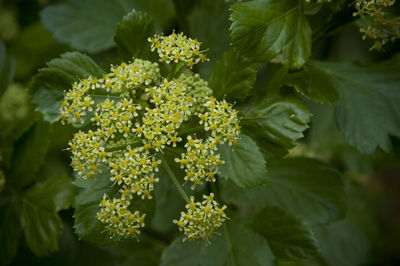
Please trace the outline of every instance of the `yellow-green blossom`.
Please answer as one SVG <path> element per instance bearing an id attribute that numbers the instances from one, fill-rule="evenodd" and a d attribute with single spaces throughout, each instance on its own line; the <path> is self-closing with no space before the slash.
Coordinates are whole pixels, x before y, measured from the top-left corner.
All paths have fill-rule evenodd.
<path id="1" fill-rule="evenodd" d="M 215 182 L 219 165 L 223 164 L 217 149 L 218 144 L 227 143 L 235 146 L 239 137 L 238 113 L 225 101 L 218 101 L 212 96 L 212 92 L 206 81 L 202 80 L 198 74 L 183 74 L 175 79 L 161 78 L 157 63 L 138 59 L 134 59 L 131 63 L 123 63 L 118 66 L 112 66 L 109 73 L 100 78 L 89 77 L 73 84 L 72 89 L 66 92 L 61 108 L 62 121 L 76 124 L 91 123 L 89 130 L 77 132 L 69 143 L 72 159 L 71 165 L 76 173 L 82 178 L 93 179 L 102 171 L 107 171 L 114 194 L 104 194 L 97 216 L 113 238 L 137 237 L 144 224 L 146 214 L 134 209 L 132 204 L 134 200 L 150 200 L 153 196 L 154 187 L 159 180 L 157 173 L 162 162 L 160 158 L 167 146 L 174 147 L 181 145 L 187 150 L 175 161 L 185 170 L 185 180 L 192 182 L 192 189 L 205 182 Z M 191 227 L 186 232 L 190 240 L 208 236 L 227 218 L 223 211 L 226 207 L 219 208 L 211 193 L 202 203 L 195 203 L 198 209 L 187 211 L 195 217 L 190 223 Z M 161 43 L 160 49 L 167 49 L 168 45 L 172 47 L 167 54 L 175 56 L 177 52 L 184 54 L 178 61 L 185 61 L 190 67 L 190 62 L 196 63 L 202 60 L 199 43 L 180 34 L 173 34 L 167 37 L 157 37 L 157 41 L 152 41 L 154 47 Z M 195 135 L 182 136 L 182 125 L 189 121 L 198 121 L 203 131 L 202 138 Z M 185 144 L 179 144 L 185 139 Z"/>
<path id="2" fill-rule="evenodd" d="M 168 36 L 164 36 L 154 35 L 154 37 L 148 39 L 151 44 L 151 51 L 157 50 L 161 62 L 164 62 L 168 64 L 172 62 L 176 63 L 180 62 L 184 62 L 188 67 L 192 68 L 194 64 L 207 60 L 206 55 L 200 49 L 201 43 L 194 39 L 189 38 L 185 36 L 181 33 L 177 34 L 174 32 Z"/>
<path id="3" fill-rule="evenodd" d="M 173 222 L 178 225 L 180 231 L 184 231 L 186 237 L 183 241 L 187 240 L 191 241 L 203 238 L 207 239 L 211 237 L 214 231 L 221 226 L 223 222 L 227 219 L 227 217 L 224 211 L 226 208 L 225 204 L 221 209 L 218 203 L 214 199 L 214 194 L 212 193 L 209 195 L 203 195 L 203 202 L 195 202 L 195 198 L 192 196 L 189 203 L 185 206 L 187 212 L 181 212 L 181 216 L 179 220 L 174 220 Z"/>

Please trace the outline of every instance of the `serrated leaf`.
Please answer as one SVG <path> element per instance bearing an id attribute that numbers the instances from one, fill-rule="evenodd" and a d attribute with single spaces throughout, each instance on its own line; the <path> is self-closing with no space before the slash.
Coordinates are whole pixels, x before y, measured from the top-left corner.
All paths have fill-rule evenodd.
<path id="1" fill-rule="evenodd" d="M 98 220 L 96 214 L 100 209 L 99 204 L 102 199 L 104 194 L 108 194 L 112 198 L 118 191 L 118 185 L 113 185 L 110 179 L 110 175 L 106 168 L 102 166 L 102 173 L 97 173 L 95 180 L 85 180 L 79 177 L 77 179 L 74 183 L 74 185 L 80 188 L 77 193 L 74 205 L 75 209 L 74 214 L 75 219 L 74 224 L 75 231 L 79 237 L 97 245 L 102 245 L 118 241 L 120 240 L 116 238 L 111 239 L 107 232 L 105 230 L 105 225 Z M 146 199 L 142 200 L 139 196 L 134 196 L 132 200 L 129 209 L 136 210 L 143 214 L 144 212 L 146 214 L 145 221 L 146 226 L 149 225 L 154 214 L 156 203 L 154 196 L 151 200 Z"/>
<path id="2" fill-rule="evenodd" d="M 266 239 L 273 253 L 278 260 L 289 261 L 293 261 L 311 258 L 318 254 L 318 250 L 316 241 L 311 230 L 309 229 L 296 218 L 278 207 L 267 207 L 261 212 L 254 216 L 252 222 L 252 228 Z"/>
<path id="3" fill-rule="evenodd" d="M 194 38 L 196 38 L 203 43 L 202 47 L 209 50 L 207 52 L 207 57 L 210 58 L 210 61 L 199 64 L 199 71 L 202 76 L 207 78 L 210 74 L 216 61 L 229 47 L 229 4 L 227 1 L 201 0 L 198 5 L 188 17 L 189 26 Z M 204 24 L 205 21 L 213 27 L 205 27 Z"/>
<path id="4" fill-rule="evenodd" d="M 264 158 L 257 145 L 251 138 L 241 133 L 237 146 L 233 148 L 225 144 L 219 147 L 218 149 L 221 154 L 221 159 L 226 162 L 220 166 L 220 175 L 225 179 L 233 181 L 238 186 L 244 188 L 249 188 L 257 186 L 265 182 L 266 167 Z"/>
<path id="5" fill-rule="evenodd" d="M 231 48 L 231 49 L 222 55 L 222 56 L 216 64 L 210 78 L 210 86 L 217 98 L 221 99 L 225 97 L 233 101 L 236 100 L 243 100 L 248 95 L 250 90 L 251 90 L 256 79 L 257 69 L 258 65 L 243 58 L 240 55 L 236 50 Z"/>
<path id="6" fill-rule="evenodd" d="M 114 40 L 117 46 L 119 52 L 123 59 L 128 61 L 133 59 L 131 57 L 146 59 L 153 59 L 154 55 L 151 51 L 150 43 L 146 40 L 154 34 L 154 27 L 152 19 L 146 13 L 138 12 L 133 10 L 125 16 L 120 24 L 119 24 L 115 33 Z"/>
<path id="7" fill-rule="evenodd" d="M 350 145 L 356 148 L 361 152 L 370 154 L 375 152 L 378 147 L 387 152 L 391 149 L 390 135 L 400 137 L 400 92 L 398 85 L 400 81 L 400 77 L 398 74 L 400 70 L 400 55 L 396 55 L 392 59 L 368 66 L 351 63 L 336 63 L 318 62 L 317 66 L 324 70 L 332 77 L 334 85 L 338 91 L 340 96 L 336 106 L 336 118 L 339 128 L 344 134 Z"/>
<path id="8" fill-rule="evenodd" d="M 12 80 L 14 75 L 15 65 L 15 63 L 12 57 L 11 57 L 7 54 L 5 45 L 4 45 L 3 41 L 0 40 L 0 98 L 2 95 L 8 87 Z"/>
<path id="9" fill-rule="evenodd" d="M 18 205 L 14 199 L 9 199 L 5 204 L 0 210 L 0 243 L 1 241 L 0 250 L 0 265 L 6 265 L 10 263 L 12 259 L 16 254 L 18 245 L 21 228 L 18 217 Z"/>
<path id="10" fill-rule="evenodd" d="M 40 112 L 44 115 L 44 120 L 51 122 L 57 121 L 61 115 L 59 111 L 64 96 L 63 92 L 69 90 L 74 82 L 78 82 L 82 79 L 90 76 L 97 77 L 101 77 L 105 72 L 89 57 L 83 54 L 76 52 L 69 52 L 61 55 L 61 57 L 54 59 L 47 63 L 47 67 L 40 69 L 38 74 L 35 77 L 31 85 L 31 89 L 33 93 L 32 100 L 36 106 L 36 110 Z"/>
<path id="11" fill-rule="evenodd" d="M 241 124 L 243 127 L 243 131 L 254 139 L 258 144 L 263 153 L 268 157 L 271 158 L 281 157 L 287 154 L 287 150 L 297 145 L 297 141 L 303 137 L 303 131 L 308 128 L 308 124 L 311 118 L 311 114 L 302 101 L 294 97 L 287 97 L 256 105 L 249 106 L 244 111 L 245 118 L 241 120 Z"/>
<path id="12" fill-rule="evenodd" d="M 232 45 L 238 48 L 243 55 L 259 62 L 269 61 L 280 53 L 284 48 L 285 58 L 285 62 L 291 65 L 298 66 L 307 59 L 311 52 L 311 37 L 308 24 L 296 0 L 255 0 L 250 2 L 239 3 L 232 5 L 230 18 L 232 22 L 230 29 L 231 35 Z"/>
<path id="13" fill-rule="evenodd" d="M 44 162 L 45 157 L 47 153 L 50 142 L 49 135 L 50 137 L 50 125 L 46 122 L 41 121 L 37 123 L 24 135 L 15 143 L 13 155 L 11 162 L 10 177 L 10 182 L 18 187 L 22 187 L 30 184 L 35 178 L 36 174 Z"/>
<path id="14" fill-rule="evenodd" d="M 297 12 L 297 25 L 294 26 L 297 27 L 297 31 L 290 41 L 284 46 L 282 50 L 283 60 L 284 64 L 290 69 L 299 69 L 305 64 L 307 59 L 311 56 L 312 44 L 312 31 L 307 19 L 303 12 Z"/>
<path id="15" fill-rule="evenodd" d="M 270 161 L 266 181 L 264 185 L 251 189 L 244 190 L 226 182 L 222 188 L 222 195 L 225 200 L 240 206 L 252 206 L 257 209 L 261 209 L 267 206 L 277 206 L 300 218 L 310 224 L 316 224 L 327 223 L 343 217 L 345 212 L 345 198 L 344 185 L 340 174 L 326 164 L 318 160 L 302 158 L 290 158 L 278 160 Z"/>
<path id="16" fill-rule="evenodd" d="M 159 27 L 175 15 L 171 1 L 167 0 L 137 0 L 133 1 L 127 0 L 88 0 L 84 1 L 76 0 L 70 0 L 66 2 L 48 6 L 40 12 L 41 21 L 57 40 L 68 44 L 73 48 L 91 53 L 97 53 L 112 48 L 115 44 L 113 40 L 114 33 L 123 16 L 133 9 L 148 12 L 150 16 L 154 17 L 158 26 Z"/>
<path id="17" fill-rule="evenodd" d="M 186 242 L 182 242 L 182 238 L 180 237 L 164 250 L 161 259 L 161 265 L 166 266 L 173 265 L 177 266 L 196 265 L 204 265 L 223 266 L 228 265 L 245 266 L 249 265 L 260 266 L 266 266 L 275 265 L 275 259 L 265 239 L 248 228 L 233 221 L 229 221 L 223 226 L 225 230 L 221 230 L 220 235 L 215 234 L 210 240 L 211 244 L 207 245 L 204 241 Z"/>
<path id="18" fill-rule="evenodd" d="M 309 63 L 304 66 L 302 71 L 297 72 L 289 74 L 287 76 L 286 84 L 295 88 L 298 92 L 302 94 L 311 100 L 320 103 L 333 103 L 337 101 L 338 97 L 338 93 L 335 87 L 333 86 L 331 78 L 328 74 L 317 67 L 313 63 Z"/>
<path id="19" fill-rule="evenodd" d="M 30 249 L 38 256 L 43 256 L 50 252 L 58 249 L 58 241 L 61 231 L 62 223 L 57 213 L 58 210 L 67 208 L 71 205 L 73 196 L 73 187 L 69 178 L 60 176 L 57 176 L 38 183 L 23 193 L 20 198 L 20 218 L 26 241 Z"/>

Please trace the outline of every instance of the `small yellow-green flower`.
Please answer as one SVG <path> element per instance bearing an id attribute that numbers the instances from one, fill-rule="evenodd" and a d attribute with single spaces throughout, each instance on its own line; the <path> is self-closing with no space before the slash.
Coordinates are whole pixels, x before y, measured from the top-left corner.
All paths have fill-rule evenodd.
<path id="1" fill-rule="evenodd" d="M 212 193 L 209 195 L 203 195 L 203 202 L 195 202 L 195 198 L 192 196 L 189 203 L 185 207 L 187 212 L 181 212 L 181 216 L 179 220 L 174 220 L 173 222 L 178 225 L 180 231 L 184 231 L 186 237 L 183 241 L 188 240 L 190 241 L 205 238 L 206 239 L 210 238 L 215 230 L 220 227 L 227 217 L 224 211 L 226 208 L 225 204 L 221 209 L 218 203 L 214 199 L 214 194 Z"/>
<path id="2" fill-rule="evenodd" d="M 154 35 L 154 37 L 148 39 L 151 44 L 151 51 L 157 50 L 161 62 L 164 62 L 168 64 L 172 62 L 176 63 L 180 62 L 184 62 L 188 67 L 192 68 L 196 64 L 207 60 L 206 55 L 200 49 L 201 43 L 194 39 L 189 38 L 185 36 L 181 33 L 177 34 L 174 32 L 168 36 L 164 36 Z"/>

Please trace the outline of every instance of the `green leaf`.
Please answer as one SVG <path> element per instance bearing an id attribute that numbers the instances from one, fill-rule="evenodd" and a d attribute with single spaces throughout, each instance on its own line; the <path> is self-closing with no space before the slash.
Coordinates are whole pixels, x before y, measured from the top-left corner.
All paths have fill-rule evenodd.
<path id="1" fill-rule="evenodd" d="M 255 0 L 243 3 L 239 3 L 232 5 L 230 18 L 232 22 L 231 27 L 231 34 L 232 44 L 239 49 L 242 54 L 256 61 L 262 62 L 271 60 L 283 50 L 285 63 L 291 66 L 299 67 L 308 58 L 311 53 L 311 39 L 310 28 L 296 0 Z"/>
<path id="2" fill-rule="evenodd" d="M 264 185 L 251 189 L 244 190 L 237 187 L 232 184 L 226 183 L 222 188 L 222 195 L 225 200 L 240 206 L 253 206 L 257 209 L 261 209 L 267 206 L 277 206 L 300 218 L 310 224 L 314 224 L 327 223 L 343 217 L 345 212 L 345 198 L 344 185 L 340 174 L 326 164 L 318 160 L 302 158 L 289 158 L 278 160 L 270 161 L 269 164 L 266 182 Z"/>
<path id="3" fill-rule="evenodd" d="M 368 239 L 363 231 L 359 228 L 346 220 L 344 220 L 333 224 L 315 229 L 316 235 L 319 241 L 321 249 L 321 255 L 328 266 L 329 265 L 337 265 L 350 266 L 363 265 L 368 262 L 367 257 L 370 246 Z"/>
<path id="4" fill-rule="evenodd" d="M 14 256 L 16 255 L 21 229 L 18 217 L 18 205 L 14 199 L 8 199 L 4 206 L 0 209 L 0 243 L 1 241 L 0 250 L 0 264 L 5 265 L 9 264 Z"/>
<path id="5" fill-rule="evenodd" d="M 117 45 L 118 50 L 123 59 L 128 61 L 133 59 L 131 57 L 146 59 L 152 59 L 154 54 L 151 51 L 150 43 L 146 40 L 154 34 L 154 27 L 152 19 L 146 13 L 138 12 L 133 10 L 125 16 L 122 21 L 118 26 L 114 38 L 114 40 Z"/>
<path id="6" fill-rule="evenodd" d="M 129 11 L 120 1 L 114 0 L 88 0 L 86 1 L 72 0 L 67 1 L 67 2 L 49 6 L 42 10 L 40 14 L 42 22 L 47 29 L 51 32 L 56 39 L 71 46 L 76 49 L 86 51 L 92 53 L 96 53 L 110 48 L 114 45 L 112 37 L 119 21 L 122 19 L 123 15 Z"/>
<path id="7" fill-rule="evenodd" d="M 317 244 L 312 232 L 296 218 L 278 207 L 268 207 L 253 217 L 252 228 L 266 239 L 274 254 L 277 259 L 285 261 L 288 260 L 290 261 L 295 260 L 308 259 L 314 257 L 318 252 Z"/>
<path id="8" fill-rule="evenodd" d="M 244 188 L 249 188 L 257 186 L 265 182 L 266 167 L 264 158 L 257 145 L 251 138 L 243 134 L 242 134 L 237 146 L 233 148 L 225 144 L 219 147 L 219 151 L 221 152 L 221 159 L 226 162 L 220 167 L 220 175 L 227 180 L 232 180 L 238 186 Z"/>
<path id="9" fill-rule="evenodd" d="M 207 78 L 210 74 L 216 61 L 229 47 L 230 38 L 229 37 L 229 4 L 227 1 L 201 0 L 196 8 L 188 17 L 189 26 L 192 37 L 196 38 L 201 42 L 204 49 L 208 49 L 207 53 L 207 57 L 210 58 L 210 61 L 199 64 L 199 70 L 201 75 Z M 208 25 L 212 25 L 212 27 L 205 27 L 203 22 L 207 22 Z"/>
<path id="10" fill-rule="evenodd" d="M 4 41 L 0 41 L 0 98 L 2 95 L 8 87 L 12 80 L 14 75 L 15 63 L 12 57 L 10 57 L 7 53 L 6 48 L 3 42 Z"/>
<path id="11" fill-rule="evenodd" d="M 49 6 L 41 11 L 41 19 L 46 28 L 50 31 L 57 40 L 68 44 L 73 48 L 91 53 L 97 53 L 111 48 L 115 45 L 113 41 L 113 36 L 118 24 L 126 13 L 134 9 L 147 12 L 152 17 L 156 19 L 156 23 L 158 28 L 174 16 L 174 11 L 171 1 L 167 0 L 137 0 L 133 1 L 127 0 L 88 0 L 84 1 L 76 0 L 68 0 L 70 1 Z"/>
<path id="12" fill-rule="evenodd" d="M 50 125 L 46 122 L 38 122 L 32 128 L 15 143 L 10 172 L 10 182 L 18 187 L 22 187 L 30 184 L 35 178 L 36 174 L 44 162 L 44 160 L 48 150 L 50 142 Z"/>
<path id="13" fill-rule="evenodd" d="M 307 19 L 303 12 L 296 12 L 297 18 L 297 23 L 295 26 L 297 28 L 295 33 L 291 40 L 284 46 L 282 50 L 283 60 L 284 64 L 290 69 L 299 69 L 305 64 L 307 59 L 311 56 L 312 44 L 312 31 Z"/>
<path id="14" fill-rule="evenodd" d="M 58 241 L 61 231 L 62 223 L 57 213 L 59 210 L 68 208 L 71 205 L 73 197 L 73 187 L 69 178 L 60 176 L 57 176 L 38 183 L 22 194 L 20 198 L 20 218 L 26 241 L 30 249 L 38 256 L 43 256 L 58 249 Z"/>
<path id="15" fill-rule="evenodd" d="M 375 255 L 381 244 L 380 230 L 376 223 L 374 215 L 371 211 L 371 203 L 361 194 L 365 194 L 356 185 L 348 183 L 346 188 L 348 209 L 345 219 L 339 221 L 331 224 L 314 228 L 315 235 L 319 242 L 321 251 L 321 257 L 326 265 L 336 266 L 335 265 L 351 266 L 371 264 L 370 258 L 371 254 Z"/>
<path id="16" fill-rule="evenodd" d="M 196 265 L 206 265 L 221 266 L 230 265 L 245 266 L 249 265 L 260 266 L 266 266 L 275 265 L 275 259 L 266 241 L 259 235 L 255 233 L 250 229 L 233 221 L 228 221 L 219 235 L 215 234 L 210 240 L 211 244 L 206 245 L 205 241 L 183 242 L 181 237 L 177 239 L 169 246 L 164 251 L 161 258 L 161 265 L 166 266 L 173 265 L 177 266 Z"/>
<path id="17" fill-rule="evenodd" d="M 97 174 L 95 180 L 86 180 L 78 177 L 74 184 L 80 188 L 75 199 L 74 208 L 75 206 L 74 216 L 75 220 L 74 225 L 75 230 L 79 237 L 97 245 L 103 245 L 120 240 L 116 238 L 111 239 L 105 229 L 105 225 L 103 224 L 97 219 L 96 214 L 100 209 L 99 204 L 102 199 L 104 194 L 107 193 L 112 198 L 118 191 L 118 186 L 111 183 L 109 173 L 103 166 L 102 173 Z M 151 200 L 146 199 L 142 200 L 139 196 L 134 196 L 131 201 L 132 203 L 129 208 L 133 210 L 137 210 L 141 213 L 146 213 L 145 222 L 146 226 L 149 225 L 154 214 L 156 203 L 154 196 Z"/>
<path id="18" fill-rule="evenodd" d="M 318 62 L 317 65 L 328 73 L 332 77 L 334 85 L 338 91 L 340 96 L 336 106 L 336 118 L 339 128 L 344 134 L 350 145 L 356 148 L 361 152 L 371 154 L 378 148 L 380 148 L 388 153 L 391 148 L 390 135 L 400 137 L 400 91 L 398 87 L 400 77 L 398 74 L 400 70 L 400 55 L 396 55 L 392 59 L 368 66 L 351 63 L 334 63 Z"/>
<path id="19" fill-rule="evenodd" d="M 331 78 L 327 73 L 317 67 L 313 63 L 309 63 L 304 66 L 302 71 L 289 74 L 287 76 L 286 84 L 295 88 L 298 92 L 302 94 L 311 100 L 320 103 L 335 103 L 338 99 L 338 93 L 335 87 L 333 86 Z"/>
<path id="20" fill-rule="evenodd" d="M 243 111 L 245 117 L 241 120 L 241 124 L 243 127 L 243 131 L 254 139 L 258 144 L 262 151 L 267 157 L 274 158 L 286 155 L 288 149 L 290 149 L 297 145 L 297 140 L 303 137 L 303 131 L 308 128 L 308 124 L 311 118 L 311 114 L 300 99 L 293 97 L 287 97 L 256 105 L 249 106 Z"/>
<path id="21" fill-rule="evenodd" d="M 133 9 L 139 11 L 146 12 L 154 21 L 155 27 L 157 32 L 162 32 L 166 27 L 168 28 L 173 21 L 176 15 L 182 16 L 182 14 L 178 14 L 176 10 L 174 5 L 173 0 L 134 0 L 136 1 L 128 0 L 122 0 L 124 6 L 129 7 L 129 12 Z"/>
<path id="22" fill-rule="evenodd" d="M 210 78 L 210 86 L 217 98 L 221 99 L 225 97 L 231 100 L 243 100 L 248 95 L 250 90 L 251 90 L 256 79 L 257 69 L 257 65 L 241 57 L 239 53 L 234 49 L 231 49 L 222 55 L 222 56 L 216 64 Z"/>
<path id="23" fill-rule="evenodd" d="M 31 85 L 31 89 L 33 93 L 32 99 L 33 103 L 37 106 L 36 110 L 43 113 L 45 121 L 54 122 L 60 118 L 60 114 L 59 110 L 64 96 L 63 92 L 69 90 L 74 82 L 78 82 L 82 79 L 90 76 L 97 77 L 101 77 L 105 72 L 89 57 L 83 54 L 76 52 L 69 52 L 61 55 L 61 58 L 54 59 L 47 63 L 47 67 L 40 69 L 38 74 L 35 77 Z"/>

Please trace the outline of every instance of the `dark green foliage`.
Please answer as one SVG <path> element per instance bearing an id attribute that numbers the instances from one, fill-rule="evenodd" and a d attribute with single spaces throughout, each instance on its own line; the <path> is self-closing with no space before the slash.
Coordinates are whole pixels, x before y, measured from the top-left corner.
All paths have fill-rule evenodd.
<path id="1" fill-rule="evenodd" d="M 203 241 L 191 242 L 182 242 L 181 238 L 176 239 L 169 247 L 164 250 L 161 259 L 161 265 L 217 265 L 215 266 L 224 265 L 257 265 L 264 266 L 275 265 L 275 259 L 266 240 L 259 235 L 255 233 L 250 229 L 234 221 L 231 221 L 224 225 L 219 235 L 216 235 L 210 240 L 210 245 Z"/>
<path id="2" fill-rule="evenodd" d="M 288 97 L 269 101 L 256 105 L 251 105 L 245 108 L 243 113 L 245 117 L 242 122 L 243 127 L 243 131 L 255 139 L 264 154 L 268 158 L 272 158 L 281 157 L 287 154 L 287 150 L 296 146 L 297 141 L 303 137 L 303 131 L 308 128 L 308 124 L 312 115 L 302 101 L 294 97 Z"/>
<path id="3" fill-rule="evenodd" d="M 150 59 L 154 58 L 154 54 L 150 50 L 150 44 L 147 39 L 154 34 L 154 27 L 152 19 L 146 13 L 138 12 L 134 10 L 124 16 L 122 21 L 118 26 L 115 33 L 114 40 L 117 46 L 119 52 L 121 56 L 124 60 L 128 61 L 132 60 L 132 57 L 144 59 Z"/>
<path id="4" fill-rule="evenodd" d="M 234 49 L 230 49 L 228 52 L 224 53 L 215 66 L 210 78 L 210 86 L 214 93 L 215 97 L 220 98 L 218 99 L 225 98 L 232 100 L 244 100 L 252 88 L 256 78 L 257 68 L 257 64 L 251 62 L 241 57 L 239 53 Z"/>
<path id="5" fill-rule="evenodd" d="M 285 64 L 296 68 L 300 67 L 311 54 L 311 29 L 297 1 L 293 0 L 256 0 L 237 4 L 231 6 L 231 34 L 232 44 L 238 48 L 242 54 L 256 61 L 261 62 L 270 61 L 282 51 Z"/>
<path id="6" fill-rule="evenodd" d="M 240 206 L 251 206 L 259 211 L 266 206 L 277 206 L 302 219 L 310 224 L 328 223 L 343 217 L 345 212 L 345 195 L 343 181 L 339 173 L 324 163 L 317 160 L 302 158 L 291 158 L 272 161 L 268 163 L 268 171 L 266 175 L 266 182 L 261 186 L 251 189 L 246 190 L 238 188 L 229 182 L 224 183 L 222 193 L 223 198 L 227 201 Z"/>
<path id="7" fill-rule="evenodd" d="M 265 161 L 262 154 L 254 141 L 249 137 L 243 134 L 242 135 L 237 146 L 232 149 L 226 144 L 220 147 L 221 157 L 226 163 L 220 167 L 221 171 L 220 176 L 227 180 L 233 181 L 237 186 L 245 188 L 251 188 L 263 184 L 265 181 L 266 170 Z"/>

